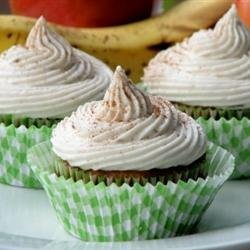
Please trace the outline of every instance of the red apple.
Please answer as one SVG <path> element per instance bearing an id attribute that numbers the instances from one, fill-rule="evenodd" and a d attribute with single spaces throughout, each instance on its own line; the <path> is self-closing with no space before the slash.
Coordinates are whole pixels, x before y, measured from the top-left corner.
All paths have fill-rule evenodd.
<path id="1" fill-rule="evenodd" d="M 235 2 L 239 15 L 244 23 L 250 28 L 250 0 L 235 0 Z"/>
<path id="2" fill-rule="evenodd" d="M 66 26 L 83 27 L 94 27 L 118 25 L 146 18 L 150 16 L 154 0 L 10 0 L 11 12 L 15 14 L 33 17 L 38 17 L 42 15 L 49 21 Z"/>

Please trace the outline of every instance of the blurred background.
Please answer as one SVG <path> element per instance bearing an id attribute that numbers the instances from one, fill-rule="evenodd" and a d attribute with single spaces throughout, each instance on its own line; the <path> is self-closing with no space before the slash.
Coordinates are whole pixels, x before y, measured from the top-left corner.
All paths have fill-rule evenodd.
<path id="1" fill-rule="evenodd" d="M 170 8 L 184 0 L 123 0 L 119 1 L 115 0 L 94 0 L 92 1 L 86 0 L 12 0 L 0 0 L 0 14 L 6 14 L 10 13 L 34 17 L 42 15 L 47 19 L 55 23 L 74 26 L 77 27 L 95 27 L 118 25 L 132 22 L 144 19 L 161 13 L 165 10 Z M 74 11 L 74 16 L 69 13 Z M 81 17 L 78 16 L 81 12 Z M 69 10 L 66 13 L 65 10 Z M 106 16 L 104 17 L 105 12 Z"/>
<path id="2" fill-rule="evenodd" d="M 7 0 L 0 0 L 0 11 L 1 15 L 3 13 L 9 13 L 10 9 L 9 11 L 9 5 Z"/>

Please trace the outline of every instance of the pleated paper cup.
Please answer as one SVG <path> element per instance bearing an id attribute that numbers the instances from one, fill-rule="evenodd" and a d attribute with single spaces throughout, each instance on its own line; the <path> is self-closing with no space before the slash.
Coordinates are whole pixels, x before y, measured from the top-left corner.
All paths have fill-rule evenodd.
<path id="1" fill-rule="evenodd" d="M 52 128 L 45 126 L 38 127 L 34 126 L 27 127 L 24 125 L 17 127 L 12 124 L 7 126 L 3 123 L 0 123 L 0 182 L 6 184 L 22 187 L 33 188 L 41 188 L 41 185 L 35 176 L 29 165 L 27 161 L 27 150 L 36 144 L 49 139 L 51 135 Z"/>
<path id="2" fill-rule="evenodd" d="M 41 126 L 51 127 L 56 124 L 60 121 L 60 119 L 46 118 L 33 118 L 21 117 L 15 116 L 11 114 L 8 114 L 4 115 L 0 115 L 0 123 L 2 123 L 6 125 L 6 126 L 13 125 L 16 127 L 23 125 L 28 128 L 32 126 L 34 126 L 38 128 L 43 127 Z"/>
<path id="3" fill-rule="evenodd" d="M 187 114 L 195 119 L 197 119 L 200 117 L 202 117 L 206 119 L 213 118 L 214 120 L 218 120 L 223 117 L 223 118 L 228 119 L 234 118 L 238 119 L 242 119 L 244 117 L 250 117 L 250 109 L 238 109 L 240 110 L 234 109 L 228 109 L 208 107 L 192 106 L 187 105 L 173 102 L 173 104 L 175 107 L 183 112 L 187 113 Z"/>
<path id="4" fill-rule="evenodd" d="M 85 184 L 83 180 L 75 181 L 71 178 L 67 179 L 63 176 L 57 176 L 54 172 L 55 168 L 55 164 L 60 164 L 61 160 L 52 152 L 50 142 L 45 142 L 31 148 L 28 153 L 28 160 L 34 172 L 43 186 L 56 213 L 59 220 L 67 231 L 73 235 L 85 241 L 120 241 L 135 240 L 156 239 L 186 234 L 191 232 L 200 220 L 202 215 L 208 207 L 224 182 L 228 179 L 232 172 L 234 167 L 234 157 L 227 151 L 213 144 L 210 144 L 207 151 L 207 159 L 202 166 L 209 173 L 205 179 L 199 178 L 195 181 L 190 179 L 186 182 L 180 180 L 176 183 L 170 181 L 166 184 L 159 182 L 154 185 L 150 183 L 143 185 L 136 183 L 129 185 L 125 183 L 119 186 L 114 183 L 107 185 L 103 182 L 95 184 L 91 180 Z"/>
<path id="5" fill-rule="evenodd" d="M 233 118 L 229 120 L 228 119 L 220 118 L 218 121 L 212 118 L 208 119 L 200 118 L 197 121 L 202 127 L 206 133 L 209 140 L 221 146 L 229 151 L 234 155 L 235 159 L 235 169 L 232 178 L 250 178 L 250 119 L 246 118 L 240 119 Z"/>

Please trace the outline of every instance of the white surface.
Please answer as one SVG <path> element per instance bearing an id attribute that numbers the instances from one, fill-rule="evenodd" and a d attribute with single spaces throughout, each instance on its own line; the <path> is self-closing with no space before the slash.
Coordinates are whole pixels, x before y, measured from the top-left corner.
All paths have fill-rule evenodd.
<path id="1" fill-rule="evenodd" d="M 234 181 L 227 182 L 219 193 L 201 221 L 196 234 L 186 236 L 167 239 L 138 242 L 110 243 L 88 243 L 79 241 L 65 232 L 57 220 L 53 210 L 50 205 L 45 194 L 42 190 L 35 190 L 16 188 L 0 184 L 0 194 L 1 198 L 0 209 L 0 249 L 32 249 L 36 248 L 43 249 L 86 249 L 90 250 L 95 249 L 134 249 L 152 250 L 165 249 L 236 249 L 250 249 L 250 180 Z"/>

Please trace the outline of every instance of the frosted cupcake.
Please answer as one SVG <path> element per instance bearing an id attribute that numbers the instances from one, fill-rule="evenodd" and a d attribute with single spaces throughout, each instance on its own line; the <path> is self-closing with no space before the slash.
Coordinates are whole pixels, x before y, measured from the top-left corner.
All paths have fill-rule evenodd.
<path id="1" fill-rule="evenodd" d="M 197 123 L 191 118 L 175 109 L 173 105 L 163 98 L 144 95 L 128 80 L 122 69 L 119 66 L 116 71 L 111 84 L 102 101 L 91 102 L 79 107 L 69 118 L 66 118 L 54 129 L 52 137 L 53 151 L 62 159 L 67 163 L 68 173 L 69 171 L 82 173 L 85 179 L 85 172 L 93 180 L 92 176 L 106 179 L 109 183 L 118 178 L 123 182 L 128 178 L 129 183 L 135 180 L 141 183 L 143 179 L 152 178 L 156 183 L 160 178 L 163 183 L 167 182 L 170 178 L 179 179 L 180 175 L 185 179 L 189 177 L 189 173 L 192 173 L 192 178 L 196 179 L 199 175 L 199 163 L 205 158 L 206 144 L 206 137 Z"/>
<path id="2" fill-rule="evenodd" d="M 207 145 L 207 139 L 201 128 L 192 118 L 178 110 L 169 102 L 165 98 L 146 95 L 136 88 L 126 76 L 122 69 L 118 67 L 103 100 L 86 103 L 58 124 L 53 131 L 51 141 L 42 143 L 31 148 L 28 154 L 28 158 L 32 168 L 44 187 L 57 213 L 59 219 L 63 224 L 66 230 L 84 240 L 97 241 L 132 240 L 160 238 L 187 233 L 197 224 L 201 216 L 212 200 L 218 189 L 233 171 L 233 157 L 224 150 L 211 144 Z"/>
<path id="3" fill-rule="evenodd" d="M 38 187 L 39 184 L 31 173 L 26 160 L 26 151 L 30 146 L 49 138 L 51 131 L 51 126 L 56 123 L 74 110 L 81 104 L 94 100 L 98 100 L 102 98 L 110 82 L 112 73 L 109 68 L 98 60 L 87 54 L 71 47 L 69 43 L 56 33 L 48 28 L 45 20 L 41 17 L 32 29 L 29 35 L 25 46 L 14 46 L 4 52 L 0 56 L 0 145 L 0 182 L 21 186 L 32 187 Z"/>
<path id="4" fill-rule="evenodd" d="M 250 124 L 248 120 L 250 116 L 250 32 L 246 26 L 240 21 L 234 4 L 229 11 L 219 20 L 214 29 L 204 30 L 194 33 L 192 37 L 188 38 L 181 43 L 159 53 L 156 57 L 152 59 L 145 71 L 144 80 L 148 92 L 152 94 L 161 95 L 165 96 L 179 108 L 195 118 L 204 117 L 199 119 L 199 121 L 205 129 L 209 139 L 217 143 L 230 150 L 236 157 L 236 167 L 235 177 L 245 177 L 250 176 L 250 137 L 249 130 Z"/>

